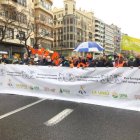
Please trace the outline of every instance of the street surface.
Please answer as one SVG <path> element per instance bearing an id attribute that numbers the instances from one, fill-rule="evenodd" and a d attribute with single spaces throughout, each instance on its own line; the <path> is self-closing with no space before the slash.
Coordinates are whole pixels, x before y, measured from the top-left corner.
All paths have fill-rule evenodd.
<path id="1" fill-rule="evenodd" d="M 140 112 L 126 110 L 106 107 L 86 104 L 54 100 L 45 100 L 37 98 L 31 97 L 27 97 L 15 95 L 8 95 L 0 94 L 0 140 L 140 140 Z"/>

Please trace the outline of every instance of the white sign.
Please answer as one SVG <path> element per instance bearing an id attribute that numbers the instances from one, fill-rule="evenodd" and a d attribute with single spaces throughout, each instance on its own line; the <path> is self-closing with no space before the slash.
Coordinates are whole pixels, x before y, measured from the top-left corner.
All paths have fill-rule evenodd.
<path id="1" fill-rule="evenodd" d="M 140 68 L 125 68 L 127 67 L 121 68 L 87 68 L 83 69 L 79 68 L 52 67 L 42 66 L 38 66 L 16 65 L 0 65 L 0 93 L 6 93 L 32 96 L 65 100 L 95 104 L 116 107 L 120 108 L 136 110 L 140 111 L 140 72 Z"/>

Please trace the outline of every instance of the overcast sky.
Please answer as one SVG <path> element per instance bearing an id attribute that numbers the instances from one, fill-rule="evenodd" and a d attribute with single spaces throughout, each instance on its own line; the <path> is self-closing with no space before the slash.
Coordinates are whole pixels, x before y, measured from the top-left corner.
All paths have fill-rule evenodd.
<path id="1" fill-rule="evenodd" d="M 91 11 L 91 10 L 94 11 L 95 16 L 103 21 L 108 24 L 114 24 L 121 28 L 121 30 L 123 33 L 127 33 L 128 35 L 133 37 L 140 38 L 140 0 L 76 0 L 76 6 L 78 9 L 81 8 L 84 10 Z M 55 7 L 63 7 L 63 0 L 53 0 L 54 6 Z"/>

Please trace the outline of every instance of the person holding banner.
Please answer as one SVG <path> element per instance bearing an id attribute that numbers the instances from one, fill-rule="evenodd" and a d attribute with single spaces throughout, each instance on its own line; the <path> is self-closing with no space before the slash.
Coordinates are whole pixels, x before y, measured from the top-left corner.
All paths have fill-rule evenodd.
<path id="1" fill-rule="evenodd" d="M 140 54 L 136 56 L 135 61 L 135 67 L 140 67 Z"/>
<path id="2" fill-rule="evenodd" d="M 131 55 L 130 57 L 129 55 L 128 62 L 128 67 L 135 67 L 136 65 L 135 61 L 135 57 Z"/>
<path id="3" fill-rule="evenodd" d="M 125 60 L 124 61 L 124 57 L 120 54 L 119 53 L 117 57 L 116 55 L 116 58 L 114 66 L 117 67 L 127 67 L 127 64 Z"/>
<path id="4" fill-rule="evenodd" d="M 8 55 L 7 54 L 3 54 L 1 59 L 0 60 L 1 65 L 2 63 L 5 64 L 10 64 L 10 60 L 8 59 Z"/>
<path id="5" fill-rule="evenodd" d="M 20 64 L 24 65 L 28 65 L 30 61 L 30 60 L 27 53 L 26 52 L 21 60 Z"/>

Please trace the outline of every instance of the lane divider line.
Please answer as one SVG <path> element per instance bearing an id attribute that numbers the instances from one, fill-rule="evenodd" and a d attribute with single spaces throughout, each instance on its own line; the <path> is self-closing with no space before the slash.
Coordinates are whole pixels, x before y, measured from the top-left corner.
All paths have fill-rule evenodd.
<path id="1" fill-rule="evenodd" d="M 64 110 L 55 116 L 51 118 L 51 119 L 44 123 L 46 126 L 53 126 L 60 122 L 74 111 L 73 109 L 66 109 Z"/>
<path id="2" fill-rule="evenodd" d="M 45 101 L 47 99 L 42 99 L 37 101 L 22 107 L 12 111 L 0 116 L 0 120 L 10 116 L 21 111 L 31 107 L 35 105 L 40 103 L 41 102 Z"/>

